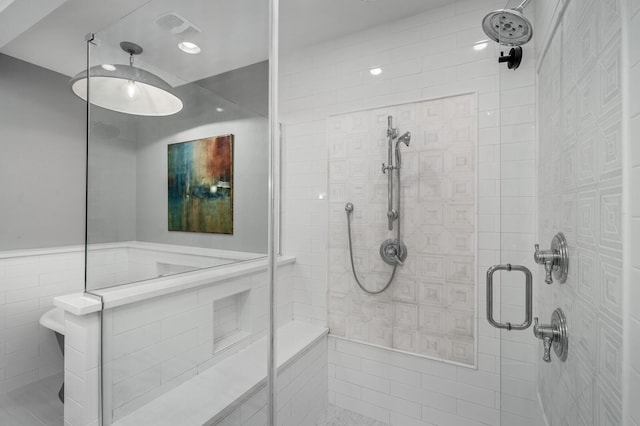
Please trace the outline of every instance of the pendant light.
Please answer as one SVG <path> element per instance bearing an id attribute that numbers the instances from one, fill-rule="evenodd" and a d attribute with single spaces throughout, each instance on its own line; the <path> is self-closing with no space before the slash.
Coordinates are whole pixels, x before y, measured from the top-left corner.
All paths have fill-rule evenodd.
<path id="1" fill-rule="evenodd" d="M 152 73 L 134 66 L 134 55 L 142 54 L 143 48 L 133 42 L 121 42 L 120 47 L 129 54 L 129 65 L 121 64 L 107 64 L 90 67 L 90 100 L 91 104 L 107 109 L 123 113 L 144 116 L 165 116 L 177 113 L 184 107 L 181 100 L 174 92 L 172 87 L 164 80 Z M 72 91 L 83 100 L 87 101 L 87 71 L 85 69 L 70 80 Z"/>

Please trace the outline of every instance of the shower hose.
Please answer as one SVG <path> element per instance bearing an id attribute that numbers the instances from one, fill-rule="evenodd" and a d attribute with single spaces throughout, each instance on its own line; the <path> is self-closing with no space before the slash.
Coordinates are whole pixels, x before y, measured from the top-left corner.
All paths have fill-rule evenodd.
<path id="1" fill-rule="evenodd" d="M 394 279 L 398 265 L 398 261 L 394 265 L 391 274 L 386 284 L 380 290 L 374 291 L 367 289 L 358 277 L 355 266 L 353 256 L 352 242 L 351 225 L 351 214 L 353 210 L 353 204 L 347 203 L 346 209 L 348 233 L 348 242 L 351 267 L 353 275 L 359 287 L 365 292 L 372 295 L 376 295 L 386 291 Z M 400 212 L 400 179 L 399 168 L 398 170 L 397 181 L 398 193 L 398 212 Z M 398 213 L 397 230 L 397 241 L 400 242 L 400 213 Z M 391 174 L 394 171 L 390 171 Z"/>

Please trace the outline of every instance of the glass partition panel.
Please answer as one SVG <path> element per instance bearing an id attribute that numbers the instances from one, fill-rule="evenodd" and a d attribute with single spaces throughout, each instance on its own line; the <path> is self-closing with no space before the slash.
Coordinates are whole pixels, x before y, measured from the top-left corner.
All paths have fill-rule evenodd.
<path id="1" fill-rule="evenodd" d="M 96 34 L 89 44 L 89 108 L 86 289 L 102 298 L 102 417 L 104 425 L 201 425 L 238 415 L 232 409 L 245 401 L 251 407 L 242 410 L 243 421 L 266 419 L 265 390 L 258 389 L 267 372 L 268 277 L 267 262 L 243 262 L 267 256 L 268 163 L 268 0 L 220 1 L 175 1 L 153 0 Z"/>
<path id="2" fill-rule="evenodd" d="M 485 269 L 495 263 L 499 253 L 499 163 L 492 154 L 499 143 L 499 129 L 496 123 L 498 91 L 497 47 L 488 43 L 480 25 L 483 15 L 499 6 L 496 1 L 454 1 L 418 2 L 410 0 L 341 2 L 339 14 L 321 0 L 313 2 L 282 2 L 280 120 L 285 124 L 285 179 L 284 246 L 299 249 L 294 286 L 294 318 L 328 327 L 328 408 L 319 424 L 347 423 L 356 424 L 496 424 L 500 416 L 496 401 L 500 390 L 498 334 L 486 323 L 483 286 Z M 305 424 L 294 403 L 294 424 Z M 308 413 L 318 409 L 322 399 L 308 405 Z M 309 366 L 322 368 L 320 355 Z M 284 387 L 292 377 L 281 378 Z"/>
<path id="3" fill-rule="evenodd" d="M 268 146 L 267 97 L 268 82 L 266 1 L 245 1 L 233 7 L 222 3 L 151 1 L 113 25 L 96 33 L 90 45 L 91 72 L 88 155 L 87 240 L 87 287 L 89 291 L 265 256 L 267 248 L 267 150 Z M 83 90 L 85 79 L 80 79 L 73 86 Z"/>

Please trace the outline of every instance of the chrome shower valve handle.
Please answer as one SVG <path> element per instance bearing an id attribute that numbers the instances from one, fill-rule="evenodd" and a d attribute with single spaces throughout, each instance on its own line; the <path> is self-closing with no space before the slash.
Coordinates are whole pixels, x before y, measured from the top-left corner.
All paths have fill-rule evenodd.
<path id="1" fill-rule="evenodd" d="M 553 237 L 550 250 L 540 250 L 539 245 L 535 244 L 534 260 L 537 264 L 544 265 L 545 271 L 545 282 L 552 285 L 554 277 L 560 283 L 566 282 L 568 273 L 569 263 L 568 243 L 563 233 L 559 232 Z"/>
<path id="2" fill-rule="evenodd" d="M 559 255 L 550 250 L 539 250 L 539 244 L 535 244 L 534 261 L 538 264 L 544 265 L 545 271 L 545 283 L 552 284 L 553 282 L 552 274 L 555 267 L 555 262 L 559 259 Z"/>
<path id="3" fill-rule="evenodd" d="M 540 325 L 537 316 L 534 320 L 534 325 L 533 332 L 535 337 L 539 339 L 543 340 L 544 350 L 543 361 L 547 362 L 551 362 L 550 353 L 553 341 L 559 333 L 557 329 L 550 325 Z"/>
<path id="4" fill-rule="evenodd" d="M 533 334 L 537 338 L 543 340 L 544 353 L 543 354 L 543 361 L 548 363 L 551 362 L 551 349 L 553 349 L 557 357 L 562 361 L 567 360 L 568 350 L 568 338 L 566 317 L 561 309 L 557 308 L 552 315 L 551 324 L 539 324 L 537 316 L 534 320 Z"/>

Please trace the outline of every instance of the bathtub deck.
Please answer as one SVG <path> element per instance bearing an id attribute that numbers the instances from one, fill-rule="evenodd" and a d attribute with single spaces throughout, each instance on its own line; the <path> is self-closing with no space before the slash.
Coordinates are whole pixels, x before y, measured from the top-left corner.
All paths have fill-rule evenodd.
<path id="1" fill-rule="evenodd" d="M 212 424 L 222 419 L 241 403 L 245 399 L 265 383 L 266 375 L 267 338 L 262 338 L 237 354 L 222 361 L 210 369 L 163 395 L 124 418 L 112 424 L 119 426 L 136 426 L 150 424 L 160 426 L 164 425 L 171 426 L 178 424 L 182 426 Z M 277 359 L 279 369 L 284 367 L 295 360 L 298 356 L 328 333 L 328 329 L 314 325 L 293 321 L 279 328 L 277 340 L 278 344 Z"/>

